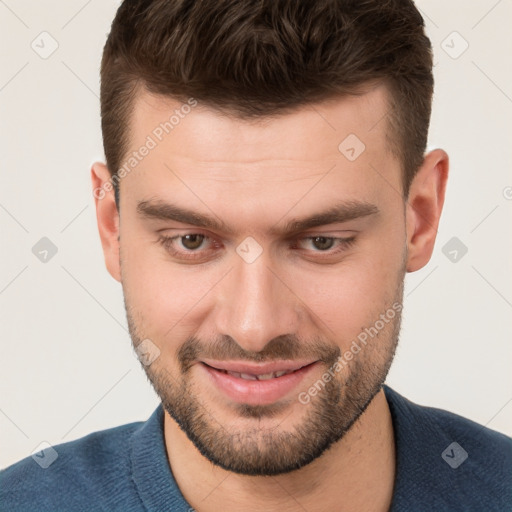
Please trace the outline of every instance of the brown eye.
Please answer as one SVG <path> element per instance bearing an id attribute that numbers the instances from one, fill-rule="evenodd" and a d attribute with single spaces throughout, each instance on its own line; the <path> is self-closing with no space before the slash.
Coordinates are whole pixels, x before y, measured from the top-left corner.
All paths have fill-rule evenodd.
<path id="1" fill-rule="evenodd" d="M 185 235 L 181 237 L 181 243 L 183 247 L 189 250 L 194 250 L 200 248 L 206 236 L 199 234 L 188 234 L 190 235 Z"/>
<path id="2" fill-rule="evenodd" d="M 334 244 L 334 238 L 330 237 L 324 237 L 318 236 L 320 237 L 312 237 L 311 240 L 315 248 L 321 251 L 327 250 L 331 248 Z"/>

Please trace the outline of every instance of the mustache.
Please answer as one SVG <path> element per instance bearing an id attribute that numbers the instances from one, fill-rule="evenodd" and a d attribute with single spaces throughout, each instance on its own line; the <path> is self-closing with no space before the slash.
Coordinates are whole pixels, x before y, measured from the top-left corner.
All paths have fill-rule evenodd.
<path id="1" fill-rule="evenodd" d="M 179 349 L 177 356 L 182 372 L 185 373 L 192 367 L 194 363 L 202 359 L 231 360 L 259 363 L 280 360 L 311 359 L 321 361 L 331 366 L 341 355 L 341 348 L 318 338 L 310 341 L 304 341 L 293 335 L 282 335 L 270 340 L 261 351 L 257 352 L 244 350 L 231 336 L 223 335 L 209 342 L 204 342 L 194 336 L 187 339 Z"/>

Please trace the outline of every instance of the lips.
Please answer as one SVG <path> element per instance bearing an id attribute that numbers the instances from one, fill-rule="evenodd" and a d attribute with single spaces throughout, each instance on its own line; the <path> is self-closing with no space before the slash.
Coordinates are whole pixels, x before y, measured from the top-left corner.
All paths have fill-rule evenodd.
<path id="1" fill-rule="evenodd" d="M 198 366 L 204 370 L 213 385 L 225 397 L 238 403 L 243 403 L 251 405 L 261 405 L 274 403 L 290 394 L 316 365 L 316 362 L 308 361 L 282 361 L 260 364 L 232 361 L 220 361 L 204 360 Z"/>

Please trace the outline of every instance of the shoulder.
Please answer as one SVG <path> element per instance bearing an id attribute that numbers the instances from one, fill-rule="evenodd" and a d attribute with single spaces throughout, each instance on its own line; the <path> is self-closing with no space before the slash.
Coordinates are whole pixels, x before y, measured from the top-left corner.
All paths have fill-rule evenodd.
<path id="1" fill-rule="evenodd" d="M 463 417 L 441 409 L 414 404 L 386 386 L 385 391 L 394 424 L 397 460 L 396 500 L 407 502 L 410 507 L 415 499 L 415 507 L 421 502 L 423 506 L 414 510 L 434 509 L 441 510 L 512 510 L 512 439 Z M 392 510 L 403 510 L 398 507 Z"/>
<path id="2" fill-rule="evenodd" d="M 96 496 L 99 511 L 104 498 L 106 501 L 115 484 L 122 482 L 124 487 L 129 480 L 130 466 L 129 442 L 132 435 L 144 423 L 138 422 L 92 433 L 80 439 L 47 448 L 14 464 L 0 472 L 0 502 L 5 509 L 18 511 L 31 510 L 47 511 L 52 510 L 91 510 L 90 504 L 83 502 L 85 496 Z"/>

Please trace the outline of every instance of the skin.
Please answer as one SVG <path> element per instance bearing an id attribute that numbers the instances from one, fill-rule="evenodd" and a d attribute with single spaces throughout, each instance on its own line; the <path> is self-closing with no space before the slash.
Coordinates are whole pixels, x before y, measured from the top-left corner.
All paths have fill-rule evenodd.
<path id="1" fill-rule="evenodd" d="M 305 405 L 297 400 L 298 391 L 307 391 L 329 368 L 320 361 L 296 390 L 278 403 L 273 413 L 249 417 L 207 380 L 196 360 L 185 377 L 180 371 L 179 350 L 193 336 L 206 352 L 213 340 L 231 340 L 247 361 L 268 353 L 275 338 L 288 335 L 299 341 L 299 354 L 313 357 L 317 347 L 311 340 L 321 340 L 321 346 L 344 353 L 365 327 L 371 326 L 400 298 L 404 273 L 421 269 L 431 258 L 444 199 L 449 157 L 439 148 L 427 154 L 404 200 L 400 163 L 387 147 L 385 114 L 388 109 L 387 90 L 381 85 L 360 96 L 339 98 L 300 108 L 286 115 L 252 121 L 241 120 L 198 105 L 121 181 L 120 217 L 111 192 L 96 201 L 98 225 L 108 271 L 123 287 L 133 343 L 150 338 L 161 354 L 146 370 L 161 394 L 187 383 L 187 398 L 204 410 L 210 426 L 221 432 L 251 433 L 243 440 L 265 449 L 262 433 L 294 433 L 323 400 L 315 396 Z M 166 449 L 174 476 L 186 500 L 198 511 L 231 510 L 321 511 L 326 510 L 389 510 L 395 474 L 393 426 L 383 390 L 379 390 L 346 434 L 311 462 L 296 470 L 270 476 L 250 476 L 232 472 L 209 462 L 166 410 L 164 425 Z M 338 412 L 354 416 L 345 398 L 349 380 L 379 382 L 374 373 L 386 374 L 398 339 L 399 314 L 343 369 L 331 384 L 341 390 Z M 376 206 L 378 213 L 351 220 L 311 228 L 293 236 L 302 242 L 294 245 L 275 231 L 291 220 L 306 217 L 339 203 L 358 201 Z M 148 135 L 181 104 L 176 101 L 139 92 L 131 121 L 130 151 L 141 147 Z M 190 223 L 150 218 L 137 212 L 139 202 L 165 201 L 221 220 L 230 231 L 199 229 Z M 180 255 L 172 254 L 157 241 L 162 233 L 169 236 L 203 233 L 217 242 L 200 248 L 198 260 L 183 259 L 187 249 L 175 242 Z M 321 251 L 306 236 L 356 238 L 336 254 Z M 355 161 L 350 162 L 337 147 L 352 132 L 367 146 Z M 255 239 L 263 251 L 251 264 L 243 260 L 235 250 L 248 236 Z M 103 163 L 94 163 L 92 170 L 93 188 L 104 187 L 111 175 Z"/>

